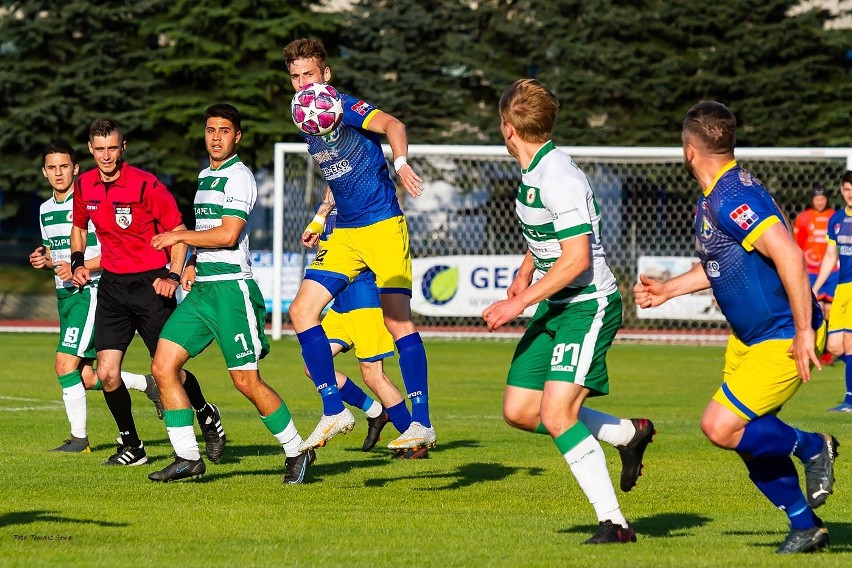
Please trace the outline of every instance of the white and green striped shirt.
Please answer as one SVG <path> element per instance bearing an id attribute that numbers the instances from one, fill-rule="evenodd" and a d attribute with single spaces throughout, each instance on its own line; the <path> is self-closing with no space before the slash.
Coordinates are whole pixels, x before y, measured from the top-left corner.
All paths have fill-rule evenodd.
<path id="1" fill-rule="evenodd" d="M 522 171 L 522 180 L 516 197 L 516 212 L 536 268 L 534 281 L 540 279 L 553 265 L 562 253 L 559 242 L 588 233 L 591 246 L 592 261 L 589 267 L 563 290 L 553 295 L 548 301 L 563 303 L 577 302 L 607 296 L 617 289 L 616 281 L 606 262 L 605 253 L 600 242 L 600 210 L 586 176 L 567 153 L 556 149 L 552 141 L 548 141 L 536 153 L 528 168 Z"/>
<path id="2" fill-rule="evenodd" d="M 216 169 L 209 167 L 200 172 L 198 178 L 198 188 L 194 201 L 195 229 L 201 231 L 221 226 L 223 217 L 230 216 L 237 217 L 247 222 L 257 198 L 257 186 L 252 171 L 235 155 Z M 211 281 L 247 279 L 252 277 L 250 252 L 247 228 L 244 227 L 235 246 L 230 248 L 198 248 L 197 253 L 197 282 Z"/>
<path id="3" fill-rule="evenodd" d="M 70 262 L 70 237 L 73 224 L 73 192 L 72 190 L 63 202 L 57 202 L 55 197 L 51 197 L 40 206 L 40 226 L 43 246 L 48 247 L 50 251 L 50 256 L 54 265 L 64 262 Z M 96 235 L 94 225 L 90 219 L 88 228 L 87 245 L 84 254 L 85 261 L 101 255 L 101 247 Z M 56 289 L 75 288 L 71 281 L 63 282 L 58 276 L 54 276 Z M 95 282 L 100 278 L 101 270 L 90 272 L 92 281 Z"/>

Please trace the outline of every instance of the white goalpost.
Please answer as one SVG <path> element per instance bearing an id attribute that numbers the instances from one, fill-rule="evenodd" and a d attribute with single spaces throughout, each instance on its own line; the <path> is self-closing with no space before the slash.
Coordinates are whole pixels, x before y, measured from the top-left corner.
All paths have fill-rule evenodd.
<path id="1" fill-rule="evenodd" d="M 415 277 L 412 304 L 419 328 L 423 330 L 482 326 L 477 319 L 479 306 L 495 297 L 505 297 L 505 289 L 525 250 L 514 216 L 514 198 L 521 172 L 503 146 L 410 145 L 408 159 L 424 181 L 424 195 L 414 200 L 402 191 L 397 193 L 408 220 Z M 563 147 L 587 174 L 602 211 L 603 244 L 625 300 L 625 327 L 652 334 L 671 329 L 718 335 L 728 328 L 708 307 L 712 297 L 655 317 L 638 317 L 629 294 L 640 265 L 665 272 L 694 257 L 691 219 L 698 188 L 683 167 L 681 147 Z M 301 232 L 311 217 L 327 186 L 303 143 L 276 143 L 274 149 L 274 174 L 272 236 L 271 332 L 274 339 L 282 337 L 286 310 L 311 256 L 300 245 Z M 852 148 L 738 148 L 736 158 L 762 181 L 791 218 L 806 206 L 808 192 L 815 181 L 835 190 L 844 171 L 852 170 Z M 836 190 L 832 205 L 841 205 Z M 390 147 L 384 146 L 386 156 L 390 156 Z"/>

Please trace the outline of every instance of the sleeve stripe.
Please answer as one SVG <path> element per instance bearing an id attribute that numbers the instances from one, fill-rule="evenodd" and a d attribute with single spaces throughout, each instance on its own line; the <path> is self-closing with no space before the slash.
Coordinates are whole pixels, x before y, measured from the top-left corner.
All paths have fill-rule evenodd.
<path id="1" fill-rule="evenodd" d="M 772 216 L 760 222 L 746 237 L 743 241 L 743 247 L 748 251 L 754 250 L 754 244 L 767 229 L 775 224 L 779 223 L 780 219 L 776 216 Z"/>

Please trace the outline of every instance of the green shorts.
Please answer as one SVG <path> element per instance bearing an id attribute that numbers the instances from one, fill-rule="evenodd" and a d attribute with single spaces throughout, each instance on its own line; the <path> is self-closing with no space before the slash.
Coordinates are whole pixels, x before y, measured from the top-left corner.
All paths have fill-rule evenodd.
<path id="1" fill-rule="evenodd" d="M 59 341 L 56 351 L 87 359 L 94 359 L 96 355 L 94 340 L 94 325 L 97 302 L 97 295 L 96 288 L 92 286 L 86 286 L 83 288 L 57 289 L 57 302 L 60 328 Z"/>
<path id="2" fill-rule="evenodd" d="M 516 349 L 506 383 L 511 386 L 542 391 L 546 381 L 560 381 L 569 382 L 586 387 L 591 391 L 589 396 L 606 395 L 609 391 L 606 355 L 621 324 L 622 318 L 622 301 L 617 291 L 607 297 L 570 304 L 556 304 L 540 303 Z"/>
<path id="3" fill-rule="evenodd" d="M 199 354 L 215 339 L 230 370 L 256 370 L 260 359 L 269 353 L 269 344 L 264 332 L 265 322 L 265 305 L 263 297 L 254 279 L 205 282 L 195 282 L 191 290 L 169 318 L 159 336 L 182 346 L 192 358 Z"/>

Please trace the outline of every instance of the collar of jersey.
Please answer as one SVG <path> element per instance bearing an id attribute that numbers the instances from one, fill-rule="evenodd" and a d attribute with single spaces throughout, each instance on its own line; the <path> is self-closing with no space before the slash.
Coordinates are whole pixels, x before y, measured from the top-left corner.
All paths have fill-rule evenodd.
<path id="1" fill-rule="evenodd" d="M 68 193 L 66 197 L 63 201 L 58 201 L 56 198 L 55 193 L 53 196 L 53 200 L 55 204 L 63 204 L 68 202 L 73 196 L 73 189 L 68 192 Z"/>
<path id="2" fill-rule="evenodd" d="M 215 168 L 212 167 L 210 168 L 211 172 L 221 170 L 226 168 L 240 161 L 239 156 L 236 154 Z"/>
<path id="3" fill-rule="evenodd" d="M 522 170 L 522 173 L 526 173 L 533 170 L 544 156 L 555 148 L 553 141 L 549 140 L 537 150 L 533 157 L 533 158 L 529 165 L 526 169 Z"/>
<path id="4" fill-rule="evenodd" d="M 722 168 L 716 175 L 708 188 L 703 191 L 705 197 L 709 195 L 715 187 L 720 178 L 731 169 L 737 166 L 737 160 L 732 160 L 722 167 Z"/>
<path id="5" fill-rule="evenodd" d="M 129 163 L 123 160 L 119 169 L 119 175 L 116 179 L 111 182 L 105 182 L 101 179 L 99 170 L 97 173 L 96 179 L 99 184 L 106 186 L 106 183 L 110 183 L 110 187 L 125 187 L 126 171 Z"/>

